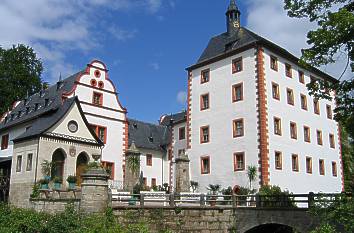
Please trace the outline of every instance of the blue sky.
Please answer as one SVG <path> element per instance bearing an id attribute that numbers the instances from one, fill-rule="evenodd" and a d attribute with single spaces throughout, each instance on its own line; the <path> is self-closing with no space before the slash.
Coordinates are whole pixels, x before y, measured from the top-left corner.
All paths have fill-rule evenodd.
<path id="1" fill-rule="evenodd" d="M 129 117 L 151 122 L 156 122 L 163 113 L 171 113 L 185 109 L 187 76 L 185 68 L 195 63 L 211 37 L 225 31 L 225 12 L 230 0 L 86 0 L 38 0 L 24 1 L 3 0 L 0 4 L 0 30 L 7 33 L 0 33 L 0 45 L 6 47 L 19 43 L 24 43 L 34 47 L 44 63 L 45 69 L 43 79 L 52 83 L 56 81 L 60 72 L 65 76 L 85 68 L 86 64 L 94 59 L 102 60 L 108 67 L 110 76 L 117 88 L 121 102 L 128 110 Z M 299 55 L 300 49 L 306 46 L 306 33 L 313 25 L 303 20 L 291 19 L 287 17 L 281 0 L 238 0 L 237 3 L 242 13 L 242 25 L 277 43 L 286 48 L 295 55 Z M 326 69 L 334 75 L 340 74 L 341 64 Z"/>

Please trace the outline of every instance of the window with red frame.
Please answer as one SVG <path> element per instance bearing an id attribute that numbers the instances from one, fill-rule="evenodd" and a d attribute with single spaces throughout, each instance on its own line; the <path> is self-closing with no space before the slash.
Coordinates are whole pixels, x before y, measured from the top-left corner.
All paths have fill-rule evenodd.
<path id="1" fill-rule="evenodd" d="M 310 157 L 306 157 L 306 172 L 310 174 L 312 174 L 312 158 Z"/>
<path id="2" fill-rule="evenodd" d="M 108 177 L 112 180 L 114 180 L 114 162 L 102 161 L 101 160 L 102 167 L 106 170 L 110 177 Z"/>
<path id="3" fill-rule="evenodd" d="M 275 151 L 275 169 L 280 170 L 282 169 L 282 153 L 278 151 Z"/>
<path id="4" fill-rule="evenodd" d="M 306 126 L 304 126 L 304 141 L 306 142 L 310 142 L 311 141 L 310 138 L 310 128 Z"/>
<path id="5" fill-rule="evenodd" d="M 209 109 L 209 94 L 203 94 L 205 95 L 201 95 L 200 100 L 200 109 L 203 110 Z"/>
<path id="6" fill-rule="evenodd" d="M 317 144 L 319 145 L 323 145 L 322 135 L 322 131 L 320 130 L 318 130 L 316 131 L 317 135 Z"/>
<path id="7" fill-rule="evenodd" d="M 278 59 L 276 57 L 272 56 L 271 56 L 270 61 L 270 65 L 271 69 L 276 70 L 274 71 L 278 71 Z"/>
<path id="8" fill-rule="evenodd" d="M 145 177 L 143 177 L 143 182 L 144 186 L 147 186 L 147 178 Z"/>
<path id="9" fill-rule="evenodd" d="M 103 93 L 93 92 L 93 97 L 92 102 L 94 105 L 101 106 L 103 105 L 103 94 L 101 94 Z"/>
<path id="10" fill-rule="evenodd" d="M 298 155 L 294 154 L 292 156 L 292 170 L 298 172 L 299 170 L 299 166 Z"/>
<path id="11" fill-rule="evenodd" d="M 105 144 L 106 144 L 107 136 L 107 128 L 102 126 L 92 125 L 91 126 L 92 130 L 96 133 L 97 137 Z"/>
<path id="12" fill-rule="evenodd" d="M 320 110 L 319 101 L 318 99 L 314 99 L 313 101 L 314 113 L 318 115 L 320 114 Z"/>
<path id="13" fill-rule="evenodd" d="M 232 62 L 232 73 L 242 72 L 241 71 L 243 70 L 242 57 L 241 57 L 234 59 Z"/>
<path id="14" fill-rule="evenodd" d="M 287 103 L 290 105 L 294 105 L 294 97 L 293 90 L 289 88 L 287 88 Z"/>
<path id="15" fill-rule="evenodd" d="M 331 148 L 335 148 L 335 144 L 334 135 L 333 134 L 329 134 L 329 138 L 330 146 Z"/>
<path id="16" fill-rule="evenodd" d="M 303 110 L 307 110 L 307 97 L 305 95 L 301 94 L 300 93 L 301 107 Z"/>
<path id="17" fill-rule="evenodd" d="M 333 161 L 332 164 L 332 175 L 335 177 L 337 177 L 337 166 L 336 162 Z"/>
<path id="18" fill-rule="evenodd" d="M 237 119 L 233 121 L 233 136 L 234 138 L 239 137 L 245 136 L 244 135 L 244 123 L 243 119 Z"/>
<path id="19" fill-rule="evenodd" d="M 282 134 L 281 119 L 276 117 L 274 117 L 274 134 L 279 135 L 281 136 Z"/>
<path id="20" fill-rule="evenodd" d="M 292 68 L 290 64 L 285 64 L 285 72 L 287 77 L 292 78 Z"/>
<path id="21" fill-rule="evenodd" d="M 245 169 L 245 156 L 244 152 L 239 152 L 234 154 L 234 171 L 241 171 Z"/>
<path id="22" fill-rule="evenodd" d="M 151 187 L 156 187 L 157 186 L 156 183 L 156 178 L 152 178 L 151 181 Z"/>
<path id="23" fill-rule="evenodd" d="M 210 158 L 208 157 L 201 157 L 201 174 L 210 174 Z"/>
<path id="24" fill-rule="evenodd" d="M 332 109 L 330 105 L 326 105 L 327 117 L 328 119 L 332 119 Z"/>
<path id="25" fill-rule="evenodd" d="M 205 127 L 201 127 L 200 130 L 200 142 L 203 143 L 208 143 L 210 139 L 210 137 L 209 126 L 203 126 Z"/>
<path id="26" fill-rule="evenodd" d="M 325 160 L 321 159 L 319 161 L 319 171 L 320 175 L 325 175 L 325 166 L 324 161 Z"/>
<path id="27" fill-rule="evenodd" d="M 148 166 L 152 166 L 152 154 L 146 154 L 146 165 Z"/>
<path id="28" fill-rule="evenodd" d="M 300 83 L 304 84 L 305 83 L 304 72 L 302 71 L 298 71 L 299 81 Z"/>
<path id="29" fill-rule="evenodd" d="M 290 122 L 290 135 L 292 139 L 297 139 L 297 127 L 296 123 L 292 122 Z"/>
<path id="30" fill-rule="evenodd" d="M 205 70 L 201 71 L 201 82 L 202 84 L 208 82 L 209 82 L 210 78 L 210 69 Z"/>
<path id="31" fill-rule="evenodd" d="M 181 127 L 180 129 L 179 127 L 179 140 L 184 140 L 186 135 L 185 127 Z"/>
<path id="32" fill-rule="evenodd" d="M 232 100 L 233 102 L 242 101 L 243 99 L 243 85 L 241 82 L 240 84 L 236 84 L 232 86 Z"/>
<path id="33" fill-rule="evenodd" d="M 4 150 L 8 148 L 9 140 L 9 135 L 7 134 L 2 136 L 1 145 L 1 150 Z"/>

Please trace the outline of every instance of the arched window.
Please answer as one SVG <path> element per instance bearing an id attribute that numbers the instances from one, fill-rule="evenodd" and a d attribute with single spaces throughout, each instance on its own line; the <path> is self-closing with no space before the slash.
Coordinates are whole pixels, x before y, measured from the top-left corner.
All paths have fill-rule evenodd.
<path id="1" fill-rule="evenodd" d="M 63 178 L 64 173 L 65 157 L 64 151 L 62 149 L 58 149 L 53 153 L 52 157 L 52 161 L 53 165 L 51 177 L 53 178 L 55 177 L 59 177 Z"/>

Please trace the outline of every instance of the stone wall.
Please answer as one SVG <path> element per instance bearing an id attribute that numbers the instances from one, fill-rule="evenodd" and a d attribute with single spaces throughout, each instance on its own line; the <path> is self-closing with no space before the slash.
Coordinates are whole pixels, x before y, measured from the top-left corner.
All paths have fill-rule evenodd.
<path id="1" fill-rule="evenodd" d="M 31 208 L 37 211 L 38 212 L 44 212 L 53 214 L 55 213 L 62 212 L 64 211 L 66 206 L 70 204 L 73 204 L 75 210 L 79 211 L 80 207 L 80 199 L 30 199 L 29 202 L 29 208 Z"/>

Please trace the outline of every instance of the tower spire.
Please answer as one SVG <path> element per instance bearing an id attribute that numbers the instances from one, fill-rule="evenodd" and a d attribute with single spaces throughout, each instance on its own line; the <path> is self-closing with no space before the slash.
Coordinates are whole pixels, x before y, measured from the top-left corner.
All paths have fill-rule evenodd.
<path id="1" fill-rule="evenodd" d="M 237 32 L 240 27 L 240 16 L 241 14 L 239 10 L 235 1 L 236 0 L 230 0 L 230 3 L 227 10 L 226 15 L 227 32 L 230 34 L 233 34 Z"/>

